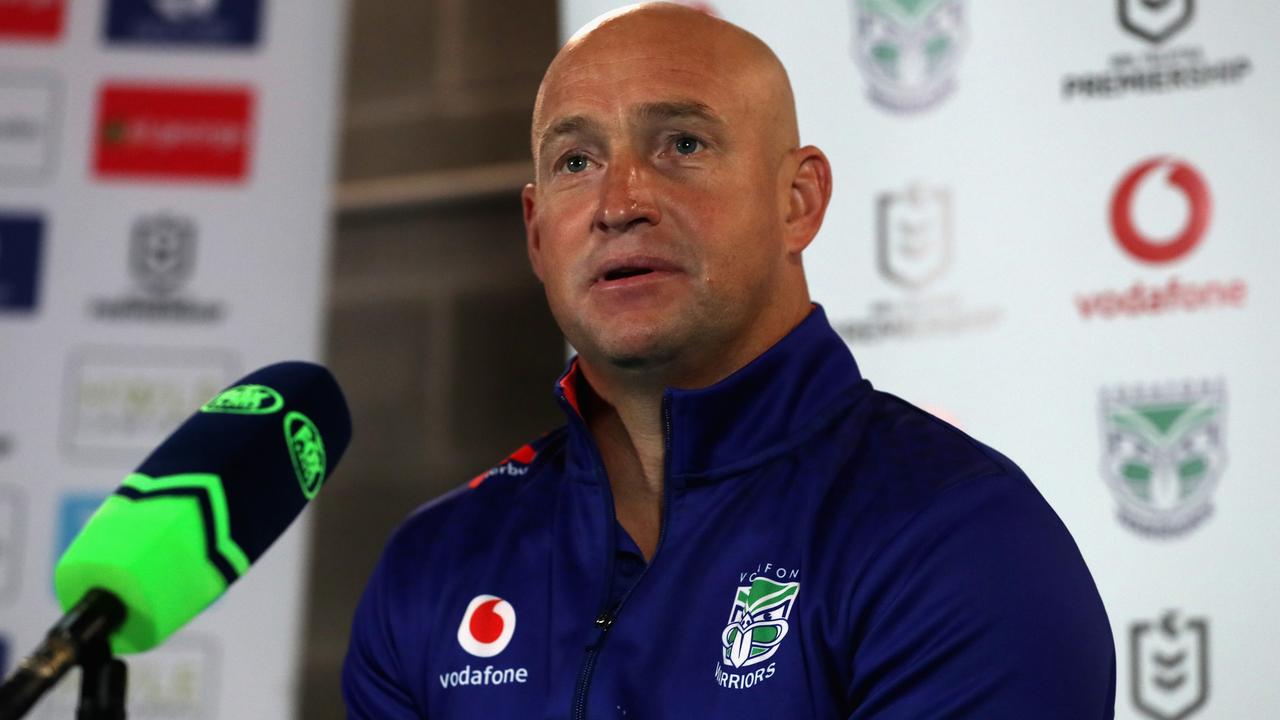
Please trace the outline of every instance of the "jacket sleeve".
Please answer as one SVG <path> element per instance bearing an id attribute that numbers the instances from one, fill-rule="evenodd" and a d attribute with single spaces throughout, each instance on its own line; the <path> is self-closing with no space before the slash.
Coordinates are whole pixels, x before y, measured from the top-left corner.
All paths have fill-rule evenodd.
<path id="1" fill-rule="evenodd" d="M 994 720 L 1110 720 L 1114 719 L 1115 653 L 1109 622 L 1092 578 L 1068 530 L 1024 475 L 1002 474 L 959 481 L 945 488 L 898 532 L 876 559 L 864 608 L 855 609 L 853 674 L 848 687 L 852 720 L 925 720 L 947 718 Z"/>
<path id="2" fill-rule="evenodd" d="M 397 630 L 407 633 L 410 629 L 395 621 L 394 600 L 409 589 L 396 587 L 396 570 L 393 560 L 394 542 L 380 562 L 369 582 L 355 613 L 349 645 L 342 673 L 342 691 L 350 720 L 425 720 L 426 715 L 419 711 L 404 681 L 401 657 L 397 649 Z"/>

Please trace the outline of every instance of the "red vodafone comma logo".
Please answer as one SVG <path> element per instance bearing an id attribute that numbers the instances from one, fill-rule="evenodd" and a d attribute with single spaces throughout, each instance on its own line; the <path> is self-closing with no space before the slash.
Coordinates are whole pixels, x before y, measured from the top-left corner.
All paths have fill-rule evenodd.
<path id="1" fill-rule="evenodd" d="M 1112 199 L 1110 211 L 1112 229 L 1121 247 L 1136 259 L 1153 264 L 1167 263 L 1183 257 L 1199 243 L 1208 227 L 1211 209 L 1211 200 L 1207 184 L 1196 169 L 1184 161 L 1168 157 L 1158 157 L 1144 161 L 1128 172 L 1119 184 Z M 1181 231 L 1171 238 L 1160 239 L 1149 237 L 1136 226 L 1134 219 L 1134 199 L 1141 184 L 1154 176 L 1158 170 L 1167 170 L 1167 183 L 1185 196 L 1189 209 L 1187 221 Z"/>
<path id="2" fill-rule="evenodd" d="M 514 609 L 510 603 L 494 595 L 479 595 L 471 600 L 459 626 L 457 636 L 461 647 L 472 655 L 479 657 L 492 657 L 502 652 L 508 645 L 514 633 L 516 618 Z"/>
<path id="3" fill-rule="evenodd" d="M 186 179 L 233 181 L 242 179 L 247 175 L 251 133 L 252 95 L 249 89 L 240 87 L 198 87 L 109 84 L 102 89 L 95 138 L 95 171 L 102 177 Z"/>
<path id="4" fill-rule="evenodd" d="M 1199 171 L 1186 161 L 1166 156 L 1145 159 L 1126 173 L 1112 195 L 1110 206 L 1111 229 L 1121 248 L 1136 260 L 1151 266 L 1160 266 L 1183 258 L 1199 245 L 1207 232 L 1211 213 L 1211 199 L 1207 183 Z M 1106 320 L 1123 317 L 1153 316 L 1175 312 L 1192 312 L 1223 309 L 1243 309 L 1247 303 L 1249 284 L 1242 278 L 1185 279 L 1176 275 L 1161 278 L 1148 269 L 1126 286 L 1076 294 L 1075 304 L 1082 319 Z M 1137 208 L 1144 185 L 1160 182 L 1164 183 L 1155 189 L 1179 194 L 1186 202 L 1186 217 L 1179 228 L 1165 237 L 1155 237 L 1139 228 L 1134 216 L 1140 214 Z"/>

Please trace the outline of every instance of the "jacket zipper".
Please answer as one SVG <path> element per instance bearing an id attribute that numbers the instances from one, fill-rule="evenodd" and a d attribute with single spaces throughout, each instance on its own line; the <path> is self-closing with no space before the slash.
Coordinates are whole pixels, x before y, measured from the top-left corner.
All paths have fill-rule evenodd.
<path id="1" fill-rule="evenodd" d="M 593 621 L 599 632 L 594 642 L 588 646 L 585 659 L 577 681 L 571 718 L 575 720 L 585 720 L 587 695 L 600 650 L 607 635 L 621 609 L 635 588 L 642 582 L 662 548 L 669 522 L 669 497 L 671 419 L 668 395 L 664 393 L 663 402 L 664 443 L 663 504 L 659 537 L 653 556 L 640 575 L 612 609 L 608 607 L 608 589 L 602 610 Z M 611 492 L 606 475 L 604 484 L 608 502 L 609 517 L 615 527 L 617 522 Z M 616 538 L 614 545 L 609 548 L 609 577 L 605 580 L 611 584 L 613 568 L 612 556 L 616 551 Z"/>

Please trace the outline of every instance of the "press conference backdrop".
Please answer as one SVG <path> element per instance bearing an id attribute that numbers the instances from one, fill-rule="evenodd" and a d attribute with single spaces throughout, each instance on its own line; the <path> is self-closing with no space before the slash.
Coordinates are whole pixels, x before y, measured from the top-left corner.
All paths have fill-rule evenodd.
<path id="1" fill-rule="evenodd" d="M 318 354 L 344 7 L 340 0 L 277 1 L 271 0 L 0 0 L 0 415 L 0 671 L 8 671 L 60 614 L 53 595 L 51 567 L 88 516 L 144 455 L 216 391 L 254 367 L 285 358 L 313 358 Z M 160 649 L 130 658 L 130 718 L 190 719 L 291 717 L 297 667 L 306 527 L 290 531 L 226 598 Z M 32 714 L 38 719 L 74 717 L 75 682 L 66 682 Z"/>
<path id="2" fill-rule="evenodd" d="M 1270 0 L 1091 0 L 1087 2 L 1026 2 L 1022 0 L 863 0 L 722 2 L 694 4 L 750 29 L 773 47 L 788 68 L 797 95 L 802 141 L 823 147 L 834 165 L 834 195 L 824 228 L 804 259 L 812 290 L 874 384 L 935 412 L 1011 456 L 1025 469 L 1071 529 L 1097 580 L 1113 624 L 1118 656 L 1117 718 L 1252 718 L 1280 716 L 1280 685 L 1274 678 L 1280 599 L 1280 485 L 1277 481 L 1280 338 L 1276 330 L 1280 260 L 1275 193 L 1280 186 L 1280 5 Z M 615 2 L 562 0 L 561 28 L 565 37 Z"/>

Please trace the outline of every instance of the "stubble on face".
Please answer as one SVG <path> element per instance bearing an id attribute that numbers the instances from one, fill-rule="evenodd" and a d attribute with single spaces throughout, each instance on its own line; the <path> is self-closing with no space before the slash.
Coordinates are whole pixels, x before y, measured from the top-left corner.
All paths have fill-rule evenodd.
<path id="1" fill-rule="evenodd" d="M 703 369 L 715 375 L 720 358 L 762 349 L 752 332 L 779 294 L 790 292 L 780 238 L 787 189 L 779 184 L 779 168 L 787 152 L 798 144 L 793 100 L 784 69 L 764 43 L 738 27 L 677 5 L 648 5 L 607 16 L 574 37 L 551 64 L 539 92 L 532 127 L 537 183 L 525 211 L 539 244 L 535 265 L 553 313 L 568 338 L 588 362 L 608 364 L 619 371 L 697 380 Z M 662 119 L 654 127 L 693 127 L 706 148 L 704 157 L 669 162 L 635 139 L 655 112 L 682 116 Z M 613 257 L 647 257 L 674 266 L 670 277 L 643 290 L 600 290 L 598 273 Z M 565 176 L 558 153 L 578 142 L 602 157 L 592 159 L 614 174 L 605 185 Z"/>

